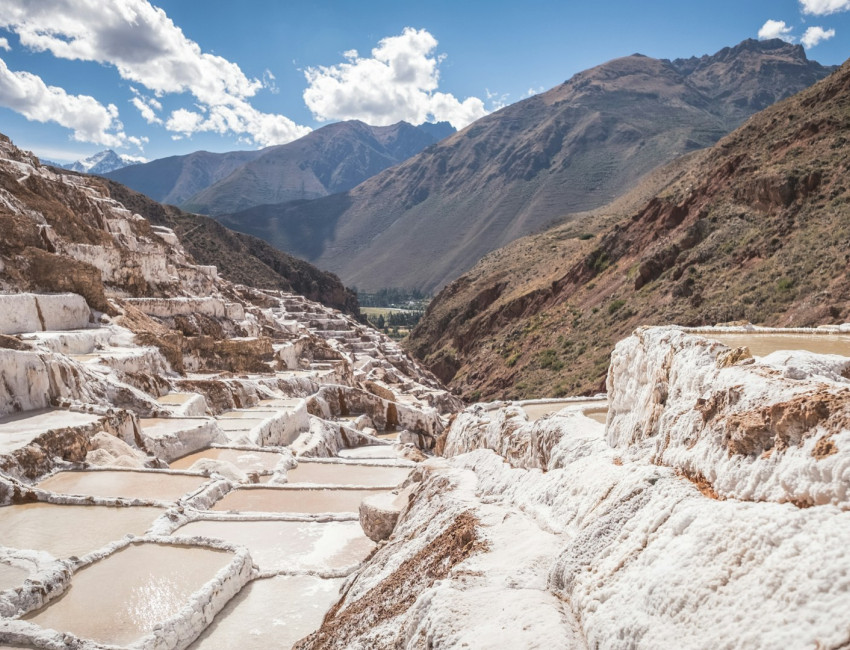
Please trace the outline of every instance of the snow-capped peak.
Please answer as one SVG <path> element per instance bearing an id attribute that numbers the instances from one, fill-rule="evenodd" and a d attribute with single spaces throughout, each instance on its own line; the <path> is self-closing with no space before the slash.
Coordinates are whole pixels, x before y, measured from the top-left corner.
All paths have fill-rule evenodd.
<path id="1" fill-rule="evenodd" d="M 142 157 L 118 154 L 112 150 L 106 150 L 83 159 L 64 165 L 64 168 L 78 172 L 94 174 L 102 174 L 134 164 L 146 162 L 148 161 Z"/>

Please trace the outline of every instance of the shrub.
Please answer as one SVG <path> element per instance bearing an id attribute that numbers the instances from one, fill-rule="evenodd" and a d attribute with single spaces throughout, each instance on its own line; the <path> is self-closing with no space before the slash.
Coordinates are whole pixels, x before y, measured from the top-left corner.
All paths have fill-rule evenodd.
<path id="1" fill-rule="evenodd" d="M 793 287 L 795 283 L 793 279 L 784 277 L 777 280 L 776 284 L 777 290 L 781 292 L 785 292 L 789 291 Z"/>
<path id="2" fill-rule="evenodd" d="M 539 367 L 543 369 L 549 369 L 556 372 L 561 370 L 564 366 L 564 362 L 559 357 L 558 353 L 555 349 L 549 348 L 538 353 L 537 360 Z"/>
<path id="3" fill-rule="evenodd" d="M 626 304 L 625 300 L 617 299 L 608 304 L 608 313 L 613 314 L 620 309 Z"/>

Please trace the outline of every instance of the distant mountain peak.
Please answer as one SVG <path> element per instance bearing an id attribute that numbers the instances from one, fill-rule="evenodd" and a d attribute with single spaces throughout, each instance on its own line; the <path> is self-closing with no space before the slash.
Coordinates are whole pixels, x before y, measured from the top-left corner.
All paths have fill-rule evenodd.
<path id="1" fill-rule="evenodd" d="M 145 158 L 126 155 L 117 153 L 111 149 L 107 149 L 90 156 L 62 166 L 64 168 L 73 171 L 92 174 L 102 174 L 122 168 L 130 165 L 147 162 Z"/>

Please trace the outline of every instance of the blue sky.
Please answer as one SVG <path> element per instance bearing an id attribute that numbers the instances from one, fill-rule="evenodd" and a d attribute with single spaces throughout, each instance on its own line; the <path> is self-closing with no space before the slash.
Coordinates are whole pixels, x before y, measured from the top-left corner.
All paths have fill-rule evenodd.
<path id="1" fill-rule="evenodd" d="M 0 132 L 43 157 L 66 162 L 110 147 L 121 153 L 152 159 L 199 150 L 224 151 L 287 142 L 329 122 L 355 118 L 375 124 L 445 119 L 460 127 L 492 110 L 563 82 L 575 73 L 616 57 L 638 52 L 662 59 L 708 54 L 748 38 L 773 35 L 807 45 L 808 56 L 825 64 L 841 64 L 850 54 L 850 0 L 767 0 L 657 1 L 614 0 L 598 2 L 435 0 L 426 3 L 403 0 L 369 1 L 189 0 L 37 0 L 4 0 L 0 6 Z"/>

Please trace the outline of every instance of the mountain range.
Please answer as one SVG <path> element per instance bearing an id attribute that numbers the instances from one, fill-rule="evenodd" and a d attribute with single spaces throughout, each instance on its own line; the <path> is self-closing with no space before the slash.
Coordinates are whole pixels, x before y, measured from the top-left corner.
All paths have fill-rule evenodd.
<path id="1" fill-rule="evenodd" d="M 684 153 L 709 146 L 759 110 L 806 87 L 827 75 L 830 69 L 808 60 L 802 47 L 778 40 L 748 41 L 706 57 L 669 61 L 634 55 L 617 59 L 578 74 L 555 88 L 497 111 L 403 162 L 371 177 L 347 192 L 317 199 L 263 205 L 216 217 L 229 227 L 256 235 L 281 248 L 339 274 L 345 282 L 369 290 L 391 286 L 435 290 L 467 270 L 486 253 L 569 214 L 602 206 L 637 184 L 646 173 Z"/>
<path id="2" fill-rule="evenodd" d="M 641 325 L 665 324 L 702 325 L 742 320 L 772 326 L 809 326 L 850 321 L 850 158 L 850 61 L 819 83 L 757 114 L 710 149 L 693 153 L 645 177 L 640 185 L 614 203 L 493 251 L 439 293 L 407 343 L 410 349 L 456 390 L 470 399 L 593 393 L 603 389 L 612 344 Z"/>
<path id="3" fill-rule="evenodd" d="M 129 166 L 145 162 L 144 158 L 120 154 L 110 149 L 102 151 L 85 158 L 66 164 L 60 164 L 45 160 L 42 162 L 61 168 L 77 172 L 100 175 Z"/>
<path id="4" fill-rule="evenodd" d="M 104 175 L 161 202 L 174 204 L 192 212 L 215 215 L 236 211 L 267 203 L 316 198 L 350 189 L 367 178 L 406 159 L 455 131 L 448 123 L 428 124 L 413 126 L 405 122 L 378 128 L 355 120 L 330 124 L 288 144 L 272 146 L 258 151 L 240 151 L 224 153 L 197 152 L 182 156 L 174 156 L 115 171 Z"/>

